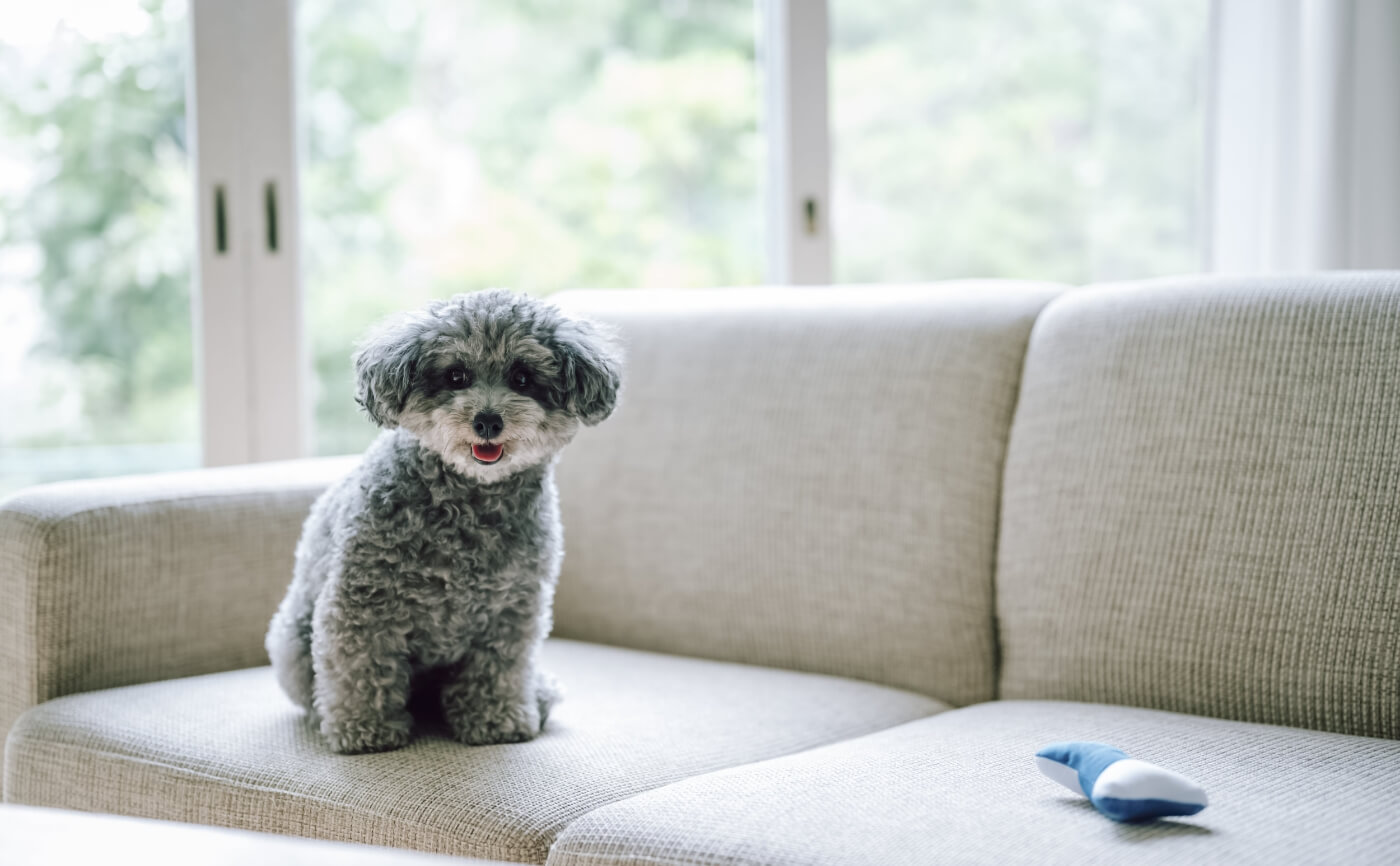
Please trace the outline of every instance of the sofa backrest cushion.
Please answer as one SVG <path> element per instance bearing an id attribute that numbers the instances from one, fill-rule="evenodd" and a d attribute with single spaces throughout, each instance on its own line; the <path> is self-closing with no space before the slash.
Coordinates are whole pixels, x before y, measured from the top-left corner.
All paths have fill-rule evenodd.
<path id="1" fill-rule="evenodd" d="M 980 282 L 897 288 L 756 289 L 660 293 L 592 292 L 560 296 L 564 308 L 616 325 L 628 354 L 621 405 L 612 419 L 581 434 L 561 459 L 558 473 L 567 550 L 555 607 L 557 635 L 639 648 L 848 676 L 915 690 L 957 704 L 991 698 L 995 685 L 992 573 L 1001 464 L 1030 326 L 1055 289 L 1042 284 Z"/>
<path id="2" fill-rule="evenodd" d="M 1400 738 L 1400 274 L 1357 273 L 1286 278 L 1190 278 L 1086 289 L 1064 295 L 1046 308 L 1033 331 L 1006 466 L 997 594 L 1003 661 L 1000 696 L 1108 702 L 1371 736 Z"/>

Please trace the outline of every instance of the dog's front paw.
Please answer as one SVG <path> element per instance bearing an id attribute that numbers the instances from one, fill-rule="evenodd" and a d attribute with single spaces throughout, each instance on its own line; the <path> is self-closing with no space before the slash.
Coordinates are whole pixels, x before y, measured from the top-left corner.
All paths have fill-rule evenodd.
<path id="1" fill-rule="evenodd" d="M 447 718 L 455 740 L 468 745 L 488 745 L 526 742 L 535 738 L 542 729 L 541 705 L 533 701 L 526 705 L 480 708 L 475 712 L 452 715 Z"/>
<path id="2" fill-rule="evenodd" d="M 359 754 L 394 750 L 406 746 L 411 738 L 411 719 L 406 716 L 400 719 L 386 720 L 357 720 L 334 722 L 322 720 L 321 731 L 331 749 L 339 754 Z"/>

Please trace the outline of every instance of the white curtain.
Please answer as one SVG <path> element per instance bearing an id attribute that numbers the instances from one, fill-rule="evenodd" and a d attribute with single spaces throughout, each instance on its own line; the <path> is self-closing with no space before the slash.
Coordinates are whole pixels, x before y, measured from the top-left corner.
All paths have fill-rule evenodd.
<path id="1" fill-rule="evenodd" d="M 1400 0 L 1215 0 L 1211 91 L 1210 172 L 1211 226 L 1209 259 L 1214 271 L 1263 272 L 1353 268 L 1400 268 Z"/>

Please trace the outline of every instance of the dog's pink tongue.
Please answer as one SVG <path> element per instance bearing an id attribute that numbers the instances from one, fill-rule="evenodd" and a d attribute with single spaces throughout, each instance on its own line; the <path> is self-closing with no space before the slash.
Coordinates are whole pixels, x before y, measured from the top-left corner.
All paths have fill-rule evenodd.
<path id="1" fill-rule="evenodd" d="M 484 462 L 493 462 L 499 459 L 503 450 L 503 444 L 472 444 L 472 453 L 475 458 Z"/>

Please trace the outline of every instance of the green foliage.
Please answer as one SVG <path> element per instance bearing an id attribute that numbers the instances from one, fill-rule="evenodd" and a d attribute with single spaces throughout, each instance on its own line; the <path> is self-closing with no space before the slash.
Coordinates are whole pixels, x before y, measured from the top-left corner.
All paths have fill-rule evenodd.
<path id="1" fill-rule="evenodd" d="M 65 373 L 58 387 L 82 393 L 82 424 L 44 432 L 43 443 L 188 441 L 194 434 L 190 314 L 191 236 L 190 185 L 186 157 L 182 22 L 166 19 L 162 0 L 143 0 L 150 26 L 143 38 L 96 42 L 69 40 L 63 62 L 45 64 L 39 73 L 21 63 L 15 51 L 0 44 L 0 139 L 25 145 L 21 154 L 38 182 L 0 199 L 0 246 L 37 248 L 39 268 L 35 278 L 46 328 L 35 352 Z"/>
<path id="2" fill-rule="evenodd" d="M 1147 276 L 1200 269 L 1201 156 L 1204 144 L 1202 67 L 1209 12 L 1207 0 L 1162 0 L 1125 4 L 1086 3 L 1081 0 L 942 0 L 938 2 L 833 0 L 832 91 L 838 279 L 845 281 L 925 280 L 958 277 L 1020 277 L 1073 282 Z"/>

